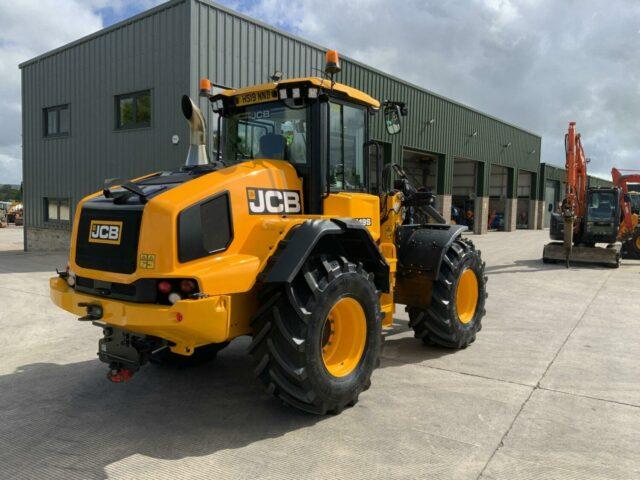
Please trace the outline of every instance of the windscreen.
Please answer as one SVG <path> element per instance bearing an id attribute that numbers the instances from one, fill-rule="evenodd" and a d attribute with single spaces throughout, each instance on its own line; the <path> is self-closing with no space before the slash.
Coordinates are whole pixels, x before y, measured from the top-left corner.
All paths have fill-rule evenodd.
<path id="1" fill-rule="evenodd" d="M 285 160 L 295 164 L 307 164 L 309 152 L 309 108 L 307 104 L 297 105 L 291 100 L 264 103 L 238 108 L 222 119 L 221 159 L 226 163 L 231 164 L 256 159 L 270 159 Z"/>
<path id="2" fill-rule="evenodd" d="M 616 205 L 614 193 L 610 191 L 597 192 L 592 192 L 589 196 L 588 207 L 588 219 L 611 219 L 616 210 L 615 205 Z"/>

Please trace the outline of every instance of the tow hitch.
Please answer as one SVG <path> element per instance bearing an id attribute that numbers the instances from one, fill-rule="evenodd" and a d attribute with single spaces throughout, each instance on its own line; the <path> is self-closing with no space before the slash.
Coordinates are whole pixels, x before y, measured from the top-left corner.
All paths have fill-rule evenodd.
<path id="1" fill-rule="evenodd" d="M 107 374 L 107 379 L 114 383 L 121 383 L 128 382 L 133 376 L 135 372 L 132 370 L 124 368 L 120 368 L 122 369 L 110 370 Z"/>
<path id="2" fill-rule="evenodd" d="M 95 320 L 93 324 L 103 329 L 103 338 L 99 340 L 98 358 L 109 365 L 109 371 L 106 378 L 115 383 L 121 383 L 128 382 L 141 367 L 148 362 L 152 353 L 167 346 L 166 341 L 159 338 L 130 333 L 122 329 L 110 326 Z"/>

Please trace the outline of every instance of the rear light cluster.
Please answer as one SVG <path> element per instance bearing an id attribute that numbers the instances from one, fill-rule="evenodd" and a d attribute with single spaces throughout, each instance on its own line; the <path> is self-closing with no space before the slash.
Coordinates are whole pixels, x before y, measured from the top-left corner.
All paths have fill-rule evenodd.
<path id="1" fill-rule="evenodd" d="M 163 303 L 174 304 L 183 299 L 191 297 L 200 292 L 196 281 L 192 279 L 164 279 L 157 282 L 158 297 L 159 303 Z"/>

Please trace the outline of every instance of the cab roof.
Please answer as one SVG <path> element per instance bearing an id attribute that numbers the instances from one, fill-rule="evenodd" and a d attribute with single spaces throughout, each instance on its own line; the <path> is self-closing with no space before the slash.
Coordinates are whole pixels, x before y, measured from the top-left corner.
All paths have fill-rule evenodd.
<path id="1" fill-rule="evenodd" d="M 356 89 L 340 83 L 334 83 L 333 86 L 330 80 L 317 77 L 303 77 L 299 78 L 289 79 L 245 87 L 237 89 L 227 89 L 218 94 L 228 97 L 234 97 L 242 94 L 272 90 L 276 90 L 280 87 L 297 85 L 311 87 L 316 87 L 328 91 L 336 92 L 354 101 L 375 109 L 379 109 L 380 105 L 379 101 L 365 93 Z"/>

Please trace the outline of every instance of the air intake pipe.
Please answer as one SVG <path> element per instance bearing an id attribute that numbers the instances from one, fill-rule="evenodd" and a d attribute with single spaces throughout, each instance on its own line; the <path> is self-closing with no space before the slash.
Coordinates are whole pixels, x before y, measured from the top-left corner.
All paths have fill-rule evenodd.
<path id="1" fill-rule="evenodd" d="M 190 131 L 190 146 L 185 164 L 189 166 L 209 164 L 206 148 L 206 123 L 203 115 L 201 111 L 189 96 L 183 95 L 181 103 L 183 113 L 189 125 Z"/>

